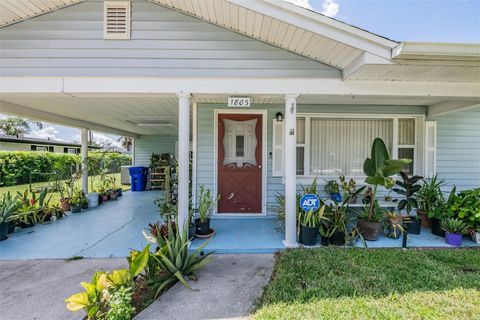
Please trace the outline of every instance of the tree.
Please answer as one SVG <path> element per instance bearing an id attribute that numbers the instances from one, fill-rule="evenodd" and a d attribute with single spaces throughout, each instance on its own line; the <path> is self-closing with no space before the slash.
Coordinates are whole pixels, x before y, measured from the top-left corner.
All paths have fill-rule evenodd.
<path id="1" fill-rule="evenodd" d="M 123 136 L 118 139 L 119 142 L 121 142 L 122 146 L 123 147 L 128 151 L 130 151 L 131 148 L 133 143 L 133 139 L 130 137 Z"/>
<path id="2" fill-rule="evenodd" d="M 6 119 L 0 119 L 0 130 L 4 135 L 20 137 L 31 131 L 30 124 L 34 124 L 41 129 L 43 126 L 42 122 L 36 121 L 15 117 L 11 117 Z"/>

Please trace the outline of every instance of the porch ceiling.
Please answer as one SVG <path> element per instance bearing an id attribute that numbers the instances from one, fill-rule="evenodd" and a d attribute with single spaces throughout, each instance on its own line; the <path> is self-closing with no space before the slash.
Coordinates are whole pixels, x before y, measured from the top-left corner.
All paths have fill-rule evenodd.
<path id="1" fill-rule="evenodd" d="M 99 96 L 93 95 L 81 95 L 73 96 L 65 94 L 15 94 L 0 96 L 0 113 L 7 113 L 60 124 L 123 135 L 131 136 L 176 133 L 178 126 L 178 99 L 175 95 L 139 94 Z M 301 95 L 298 99 L 298 104 L 339 104 L 398 106 L 403 105 L 421 105 L 426 106 L 441 103 L 445 99 L 428 97 L 420 98 L 396 97 L 368 97 L 316 95 Z M 194 94 L 191 99 L 192 103 L 222 104 L 226 107 L 227 99 L 230 95 Z M 283 104 L 284 100 L 282 95 L 250 95 L 253 105 Z"/>

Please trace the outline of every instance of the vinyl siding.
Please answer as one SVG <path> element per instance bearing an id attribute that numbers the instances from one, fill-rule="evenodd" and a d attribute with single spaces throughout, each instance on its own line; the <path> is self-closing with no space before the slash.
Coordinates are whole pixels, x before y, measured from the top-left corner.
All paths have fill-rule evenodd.
<path id="1" fill-rule="evenodd" d="M 142 136 L 134 141 L 134 160 L 133 162 L 135 166 L 149 166 L 152 153 L 160 154 L 165 153 L 175 154 L 175 143 L 177 140 L 177 135 L 148 135 L 146 136 Z"/>
<path id="2" fill-rule="evenodd" d="M 228 109 L 223 105 L 198 104 L 198 120 L 197 143 L 197 187 L 203 184 L 206 188 L 214 189 L 214 167 L 215 163 L 214 154 L 214 113 L 215 109 Z M 409 106 L 353 106 L 347 105 L 337 106 L 315 105 L 298 105 L 297 113 L 352 113 L 375 114 L 425 114 L 425 107 Z M 272 177 L 272 160 L 270 156 L 267 157 L 267 214 L 274 214 L 270 209 L 275 203 L 275 193 L 284 193 L 284 187 L 281 177 Z M 285 105 L 254 105 L 249 109 L 263 110 L 267 110 L 267 155 L 269 155 L 272 151 L 272 124 L 276 113 L 280 111 L 284 114 Z M 298 188 L 302 188 L 299 183 Z"/>
<path id="3" fill-rule="evenodd" d="M 96 76 L 219 77 L 341 77 L 340 71 L 334 68 L 214 25 L 143 0 L 132 1 L 132 9 L 131 40 L 103 40 L 103 0 L 89 0 L 82 3 L 40 16 L 0 29 L 0 73 L 4 76 Z"/>
<path id="4" fill-rule="evenodd" d="M 459 190 L 480 187 L 480 108 L 452 113 L 443 116 L 435 117 L 428 119 L 437 121 L 437 172 L 440 178 L 445 180 L 451 186 L 456 185 Z"/>

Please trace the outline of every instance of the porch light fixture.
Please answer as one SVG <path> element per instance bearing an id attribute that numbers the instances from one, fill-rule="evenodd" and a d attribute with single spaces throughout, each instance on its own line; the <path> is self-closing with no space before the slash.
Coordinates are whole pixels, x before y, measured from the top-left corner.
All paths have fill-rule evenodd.
<path id="1" fill-rule="evenodd" d="M 282 122 L 283 120 L 283 114 L 281 112 L 277 112 L 275 118 L 276 116 L 276 121 L 278 122 Z"/>

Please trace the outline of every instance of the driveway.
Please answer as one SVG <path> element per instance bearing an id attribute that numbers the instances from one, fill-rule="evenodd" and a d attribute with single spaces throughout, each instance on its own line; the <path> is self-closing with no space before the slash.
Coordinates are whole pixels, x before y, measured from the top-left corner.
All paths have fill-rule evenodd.
<path id="1" fill-rule="evenodd" d="M 212 256 L 212 262 L 198 272 L 198 281 L 188 281 L 194 290 L 190 290 L 178 283 L 166 292 L 158 299 L 134 318 L 136 320 L 149 320 L 226 319 L 247 317 L 253 306 L 255 299 L 259 297 L 263 288 L 268 282 L 272 273 L 273 261 L 273 254 L 224 254 Z"/>
<path id="2" fill-rule="evenodd" d="M 126 257 L 131 249 L 140 249 L 147 244 L 141 231 L 147 227 L 148 223 L 158 221 L 160 217 L 153 201 L 161 196 L 161 192 L 155 191 L 148 191 L 144 192 L 124 192 L 124 195 L 115 201 L 110 201 L 95 208 L 89 209 L 80 213 L 70 213 L 67 218 L 60 219 L 53 223 L 39 225 L 26 229 L 19 229 L 6 240 L 0 242 L 0 260 L 31 259 L 65 259 L 75 256 L 82 256 L 88 258 Z"/>
<path id="3" fill-rule="evenodd" d="M 273 268 L 273 254 L 244 254 L 232 255 L 212 255 L 212 262 L 197 273 L 198 281 L 189 283 L 196 291 L 189 290 L 178 283 L 167 291 L 156 301 L 135 317 L 136 320 L 214 319 L 247 317 L 255 300 L 261 293 L 264 286 L 268 283 Z M 96 270 L 112 270 L 127 267 L 126 259 L 85 259 L 69 261 L 61 260 L 46 260 L 0 261 L 0 320 L 22 320 L 83 319 L 85 312 L 70 313 L 65 306 L 64 299 L 75 293 L 83 291 L 80 282 L 90 280 Z"/>
<path id="4" fill-rule="evenodd" d="M 75 293 L 83 291 L 80 282 L 90 280 L 95 271 L 102 270 L 110 270 L 128 267 L 126 260 L 122 259 L 86 259 L 70 261 L 60 260 L 37 260 L 15 261 L 0 261 L 0 320 L 24 320 L 83 319 L 85 312 L 72 313 L 66 309 L 64 299 Z"/>

